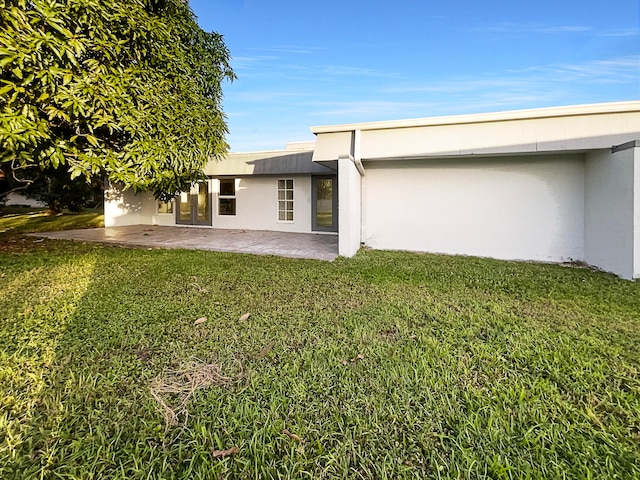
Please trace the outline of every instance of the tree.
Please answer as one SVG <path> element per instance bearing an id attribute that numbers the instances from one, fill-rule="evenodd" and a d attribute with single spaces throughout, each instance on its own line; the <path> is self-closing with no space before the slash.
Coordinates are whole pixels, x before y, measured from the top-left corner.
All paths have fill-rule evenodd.
<path id="1" fill-rule="evenodd" d="M 99 177 L 93 177 L 89 183 L 82 177 L 71 179 L 67 171 L 63 168 L 49 168 L 40 172 L 32 180 L 28 187 L 22 192 L 25 197 L 40 201 L 46 204 L 50 213 L 56 214 L 65 209 L 78 213 L 88 206 L 94 206 L 102 202 L 103 190 Z"/>
<path id="2" fill-rule="evenodd" d="M 202 175 L 202 168 L 209 159 L 222 156 L 228 148 L 224 138 L 228 128 L 222 109 L 222 82 L 236 78 L 229 64 L 229 53 L 220 34 L 202 31 L 186 0 L 0 0 L 0 166 L 6 176 L 19 177 L 22 170 L 64 168 L 72 178 L 106 174 L 125 188 L 152 191 L 159 197 L 171 196 L 185 189 Z"/>

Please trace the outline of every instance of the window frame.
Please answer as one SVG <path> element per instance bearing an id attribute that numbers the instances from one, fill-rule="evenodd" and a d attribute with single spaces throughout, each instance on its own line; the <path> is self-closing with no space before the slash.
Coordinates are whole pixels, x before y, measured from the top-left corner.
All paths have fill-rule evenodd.
<path id="1" fill-rule="evenodd" d="M 292 178 L 278 178 L 276 185 L 277 189 L 276 212 L 276 218 L 278 223 L 295 223 L 295 180 Z M 280 193 L 284 192 L 284 198 L 280 199 Z M 291 208 L 289 209 L 287 205 L 291 201 Z M 281 188 L 281 182 L 284 182 L 284 188 Z M 284 219 L 281 219 L 281 213 L 284 213 Z M 291 192 L 290 198 L 289 200 L 287 193 Z M 291 187 L 289 189 L 287 182 L 290 182 Z M 289 212 L 291 217 L 292 218 L 287 219 Z M 281 204 L 284 204 L 284 209 L 281 208 Z"/>
<path id="2" fill-rule="evenodd" d="M 167 202 L 162 201 L 158 199 L 156 202 L 156 214 L 161 215 L 173 215 L 175 212 L 175 202 L 176 204 L 174 197 Z M 161 210 L 161 204 L 167 205 L 167 211 L 163 212 Z"/>
<path id="3" fill-rule="evenodd" d="M 237 216 L 237 201 L 236 178 L 220 178 L 219 181 L 217 213 L 218 216 Z M 233 187 L 233 194 L 222 194 L 222 182 L 230 182 Z M 221 208 L 221 201 L 227 202 L 231 202 L 232 208 L 233 213 L 222 213 Z"/>

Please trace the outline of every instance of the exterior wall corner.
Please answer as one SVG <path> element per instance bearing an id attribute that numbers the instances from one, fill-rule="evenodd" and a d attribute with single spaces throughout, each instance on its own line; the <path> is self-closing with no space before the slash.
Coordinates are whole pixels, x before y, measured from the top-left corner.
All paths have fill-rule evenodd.
<path id="1" fill-rule="evenodd" d="M 637 171 L 638 160 L 634 160 L 636 148 L 614 152 L 607 150 L 599 150 L 588 154 L 585 167 L 585 262 L 589 264 L 627 279 L 637 278 L 639 273 L 637 255 L 639 245 L 638 210 L 639 202 L 638 197 L 640 192 Z"/>
<path id="2" fill-rule="evenodd" d="M 338 157 L 338 200 L 339 254 L 340 256 L 351 257 L 357 253 L 360 247 L 361 237 L 361 221 L 362 217 L 361 208 L 361 191 L 362 187 L 361 176 L 357 168 L 351 155 L 347 155 Z"/>

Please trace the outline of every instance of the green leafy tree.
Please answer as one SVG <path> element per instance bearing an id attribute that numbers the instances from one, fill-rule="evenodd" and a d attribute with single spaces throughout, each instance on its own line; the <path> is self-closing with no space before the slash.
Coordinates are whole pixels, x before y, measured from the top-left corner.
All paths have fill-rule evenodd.
<path id="1" fill-rule="evenodd" d="M 86 207 L 93 207 L 102 203 L 103 188 L 99 177 L 93 177 L 89 183 L 82 177 L 71 179 L 67 171 L 63 168 L 48 168 L 41 172 L 37 172 L 37 176 L 32 179 L 28 187 L 22 192 L 24 196 L 45 203 L 52 214 L 60 213 L 64 208 L 74 212 L 80 212 Z"/>
<path id="2" fill-rule="evenodd" d="M 19 177 L 22 170 L 64 168 L 72 178 L 107 174 L 111 180 L 138 191 L 152 191 L 161 198 L 183 190 L 200 177 L 204 163 L 225 153 L 228 147 L 224 139 L 227 127 L 221 104 L 223 82 L 235 78 L 229 63 L 229 53 L 220 34 L 202 31 L 186 0 L 0 0 L 0 166 L 6 176 Z"/>

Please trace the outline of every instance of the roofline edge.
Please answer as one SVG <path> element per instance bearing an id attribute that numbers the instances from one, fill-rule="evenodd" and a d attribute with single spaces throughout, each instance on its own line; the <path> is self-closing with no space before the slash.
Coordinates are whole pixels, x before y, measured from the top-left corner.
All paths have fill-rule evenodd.
<path id="1" fill-rule="evenodd" d="M 310 127 L 311 132 L 315 134 L 328 133 L 335 133 L 358 130 L 375 130 L 461 124 L 498 122 L 502 121 L 560 117 L 567 116 L 576 116 L 634 112 L 640 112 L 640 100 L 588 104 L 505 111 L 457 115 L 429 117 L 399 120 L 353 123 Z"/>

